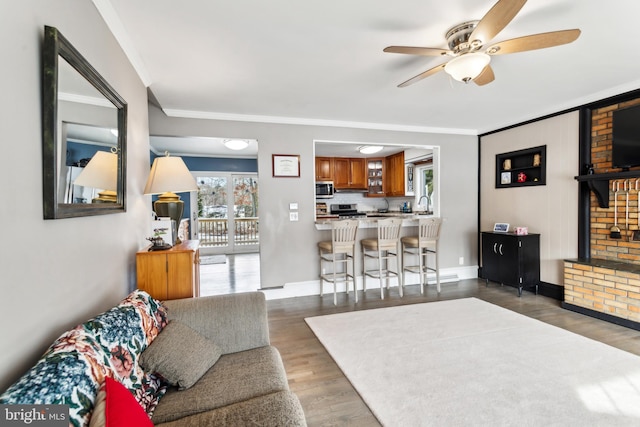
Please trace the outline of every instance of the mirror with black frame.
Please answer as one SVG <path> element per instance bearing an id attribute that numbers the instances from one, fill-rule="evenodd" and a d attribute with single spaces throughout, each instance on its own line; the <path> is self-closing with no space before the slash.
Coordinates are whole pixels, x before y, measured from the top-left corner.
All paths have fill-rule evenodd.
<path id="1" fill-rule="evenodd" d="M 43 207 L 45 219 L 54 219 L 125 212 L 126 170 L 126 130 L 127 104 L 109 84 L 55 27 L 46 26 L 43 50 Z"/>

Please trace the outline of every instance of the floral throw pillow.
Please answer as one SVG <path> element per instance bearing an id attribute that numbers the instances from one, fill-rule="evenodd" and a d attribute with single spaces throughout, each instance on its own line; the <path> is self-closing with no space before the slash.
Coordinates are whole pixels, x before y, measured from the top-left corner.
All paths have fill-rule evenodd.
<path id="1" fill-rule="evenodd" d="M 157 376 L 147 374 L 138 366 L 138 359 L 141 353 L 153 340 L 167 323 L 166 309 L 145 292 L 136 290 L 115 307 L 63 334 L 53 343 L 38 362 L 0 397 L 0 404 L 67 404 L 70 408 L 70 421 L 73 426 L 87 426 L 98 391 L 106 376 L 116 378 L 133 394 L 140 405 L 151 415 L 161 397 L 166 391 L 166 387 Z"/>

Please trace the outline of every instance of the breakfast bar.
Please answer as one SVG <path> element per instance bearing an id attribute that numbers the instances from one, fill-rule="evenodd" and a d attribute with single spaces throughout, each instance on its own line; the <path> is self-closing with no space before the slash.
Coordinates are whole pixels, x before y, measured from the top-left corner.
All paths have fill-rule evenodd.
<path id="1" fill-rule="evenodd" d="M 415 213 L 388 212 L 383 214 L 377 213 L 366 213 L 368 214 L 353 219 L 359 219 L 359 229 L 377 228 L 377 220 L 392 217 L 399 217 L 403 219 L 402 227 L 416 227 L 420 218 L 432 217 L 433 215 L 429 214 Z M 330 230 L 332 222 L 337 220 L 344 219 L 336 216 L 332 217 L 329 216 L 325 217 L 318 217 L 315 222 L 316 230 Z"/>

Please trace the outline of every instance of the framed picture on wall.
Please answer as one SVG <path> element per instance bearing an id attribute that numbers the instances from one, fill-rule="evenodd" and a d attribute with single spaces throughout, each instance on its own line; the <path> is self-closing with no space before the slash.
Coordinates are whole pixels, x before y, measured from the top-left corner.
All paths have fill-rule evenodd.
<path id="1" fill-rule="evenodd" d="M 298 155 L 272 154 L 272 163 L 273 177 L 300 177 L 300 156 Z"/>

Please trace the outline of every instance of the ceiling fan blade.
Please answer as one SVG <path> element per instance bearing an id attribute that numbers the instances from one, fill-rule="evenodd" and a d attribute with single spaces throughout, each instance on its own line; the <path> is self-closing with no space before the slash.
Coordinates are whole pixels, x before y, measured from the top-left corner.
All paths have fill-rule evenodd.
<path id="1" fill-rule="evenodd" d="M 473 81 L 475 83 L 480 86 L 482 86 L 492 82 L 495 78 L 494 72 L 493 71 L 490 65 L 487 65 L 483 70 L 480 75 L 476 77 Z"/>
<path id="2" fill-rule="evenodd" d="M 382 51 L 389 53 L 394 53 L 409 54 L 427 56 L 441 56 L 446 55 L 450 53 L 450 51 L 438 48 L 419 47 L 397 46 L 389 46 Z"/>
<path id="3" fill-rule="evenodd" d="M 578 38 L 581 33 L 580 29 L 572 29 L 538 34 L 521 37 L 504 41 L 497 43 L 489 47 L 486 51 L 487 54 L 492 55 L 508 54 L 552 47 L 573 42 Z"/>
<path id="4" fill-rule="evenodd" d="M 469 42 L 479 41 L 481 45 L 486 43 L 493 39 L 496 35 L 506 27 L 517 14 L 524 5 L 527 0 L 499 0 L 485 15 L 479 22 L 469 37 Z"/>
<path id="5" fill-rule="evenodd" d="M 439 65 L 428 70 L 402 83 L 397 86 L 399 87 L 405 87 L 417 82 L 444 69 L 446 63 Z"/>

